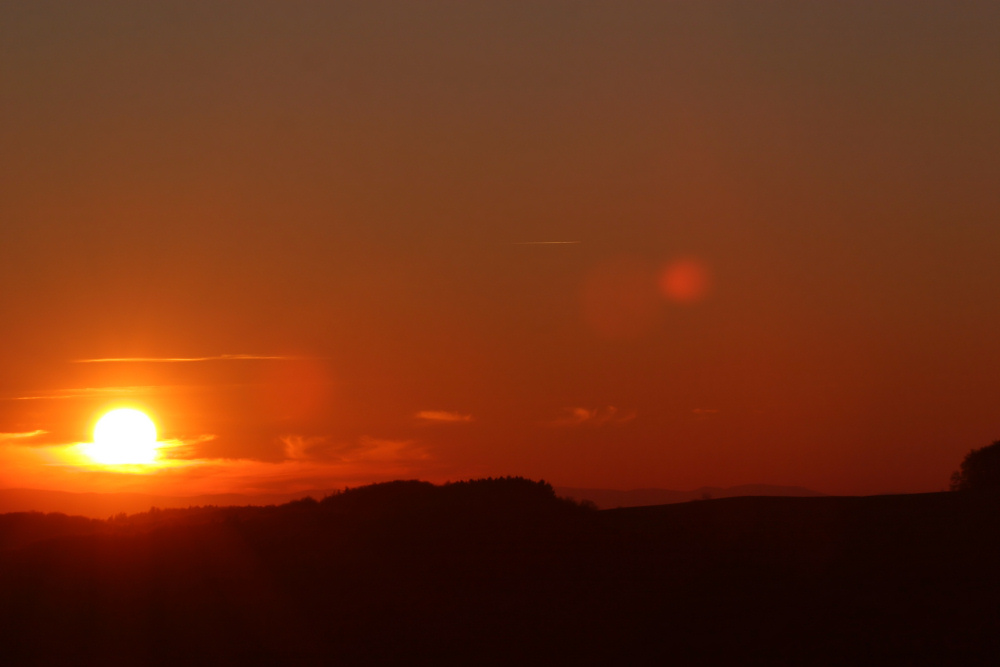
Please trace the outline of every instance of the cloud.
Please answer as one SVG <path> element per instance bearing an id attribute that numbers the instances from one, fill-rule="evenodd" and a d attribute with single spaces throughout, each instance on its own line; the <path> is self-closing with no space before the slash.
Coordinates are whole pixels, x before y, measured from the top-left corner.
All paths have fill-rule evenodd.
<path id="1" fill-rule="evenodd" d="M 214 434 L 204 434 L 199 436 L 189 437 L 182 439 L 158 440 L 158 445 L 162 460 L 181 463 L 186 462 L 195 462 L 199 460 L 197 453 L 197 445 L 215 440 L 219 437 Z"/>
<path id="2" fill-rule="evenodd" d="M 323 436 L 312 436 L 290 435 L 281 439 L 285 447 L 286 461 L 311 461 L 318 464 L 334 466 L 346 464 L 372 464 L 424 461 L 431 458 L 426 449 L 415 440 L 409 439 L 405 440 L 382 438 L 365 435 L 352 441 L 337 442 Z"/>
<path id="3" fill-rule="evenodd" d="M 418 420 L 431 423 L 465 423 L 473 421 L 474 417 L 470 414 L 464 414 L 448 411 L 424 410 L 419 412 L 415 415 Z"/>
<path id="4" fill-rule="evenodd" d="M 223 355 L 196 357 L 123 357 L 79 359 L 73 360 L 73 363 L 183 363 L 213 361 L 271 360 L 301 360 L 305 357 L 270 355 L 228 354 Z"/>
<path id="5" fill-rule="evenodd" d="M 276 462 L 241 459 L 201 459 L 193 462 L 195 466 L 184 470 L 166 471 L 164 477 L 182 478 L 191 489 L 200 493 L 215 492 L 235 492 L 248 493 L 329 489 L 348 483 L 363 483 L 407 477 L 424 468 L 432 455 L 415 440 L 399 440 L 362 436 L 354 441 L 338 443 L 326 437 L 318 436 L 288 435 L 282 438 L 285 448 L 286 459 Z"/>
<path id="6" fill-rule="evenodd" d="M 605 408 L 589 408 L 581 407 L 567 408 L 568 415 L 553 421 L 551 425 L 560 426 L 579 426 L 583 425 L 600 426 L 608 424 L 622 424 L 627 423 L 635 419 L 637 415 L 636 410 L 622 411 L 612 405 Z"/>
<path id="7" fill-rule="evenodd" d="M 0 487 L 13 486 L 84 492 L 137 492 L 184 496 L 208 493 L 261 493 L 329 490 L 345 484 L 361 484 L 409 477 L 425 472 L 433 455 L 416 440 L 400 440 L 363 436 L 352 441 L 338 443 L 327 437 L 295 435 L 283 436 L 286 458 L 278 462 L 249 459 L 200 458 L 192 456 L 191 445 L 215 437 L 207 435 L 184 440 L 160 441 L 162 457 L 157 464 L 109 467 L 95 463 L 86 456 L 87 442 L 31 446 L 21 440 L 42 431 L 23 434 L 1 434 L 16 438 L 0 447 Z"/>
<path id="8" fill-rule="evenodd" d="M 288 435 L 280 437 L 282 443 L 286 460 L 299 461 L 303 461 L 312 458 L 317 448 L 327 441 L 326 437 L 318 436 Z"/>
<path id="9" fill-rule="evenodd" d="M 393 462 L 426 460 L 430 458 L 429 453 L 414 440 L 403 440 L 381 439 L 363 435 L 359 442 L 360 447 L 355 450 L 355 455 L 347 460 L 354 462 Z"/>
<path id="10" fill-rule="evenodd" d="M 116 396 L 142 394 L 150 393 L 170 388 L 164 385 L 145 385 L 141 386 L 124 386 L 93 388 L 81 388 L 41 392 L 34 395 L 19 396 L 4 398 L 0 400 L 15 400 L 19 401 L 40 400 L 53 400 L 83 398 L 106 396 Z"/>
<path id="11" fill-rule="evenodd" d="M 14 433 L 0 433 L 0 442 L 13 441 L 30 438 L 48 433 L 47 431 L 39 429 L 34 431 Z"/>

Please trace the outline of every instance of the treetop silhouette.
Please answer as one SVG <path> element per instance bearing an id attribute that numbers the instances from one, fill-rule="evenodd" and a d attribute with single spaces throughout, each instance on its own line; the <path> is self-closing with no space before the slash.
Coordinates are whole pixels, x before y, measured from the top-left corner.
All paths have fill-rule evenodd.
<path id="1" fill-rule="evenodd" d="M 960 469 L 952 474 L 951 481 L 951 490 L 957 491 L 992 488 L 1000 488 L 1000 439 L 987 446 L 971 450 L 966 456 L 960 465 Z"/>

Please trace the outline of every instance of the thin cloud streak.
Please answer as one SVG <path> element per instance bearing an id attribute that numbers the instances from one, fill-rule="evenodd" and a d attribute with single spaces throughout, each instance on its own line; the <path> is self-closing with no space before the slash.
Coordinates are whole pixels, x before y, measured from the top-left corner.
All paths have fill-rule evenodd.
<path id="1" fill-rule="evenodd" d="M 307 462 L 334 467 L 346 464 L 381 464 L 392 463 L 401 464 L 431 459 L 430 453 L 415 440 L 409 439 L 405 440 L 381 438 L 365 435 L 352 442 L 335 442 L 324 436 L 308 436 L 291 434 L 279 438 L 284 448 L 285 458 L 284 462 Z"/>
<path id="2" fill-rule="evenodd" d="M 456 423 L 471 422 L 475 418 L 470 414 L 463 414 L 455 412 L 445 411 L 426 410 L 419 412 L 415 415 L 417 419 L 427 422 L 446 423 Z"/>
<path id="3" fill-rule="evenodd" d="M 377 438 L 369 436 L 362 436 L 359 441 L 360 447 L 344 460 L 351 463 L 368 463 L 379 464 L 424 461 L 431 458 L 430 454 L 414 440 L 397 440 Z"/>
<path id="4" fill-rule="evenodd" d="M 551 426 L 580 426 L 584 425 L 601 426 L 607 424 L 624 424 L 630 422 L 636 418 L 637 412 L 633 410 L 624 412 L 613 406 L 600 409 L 596 409 L 581 407 L 567 408 L 569 414 L 565 417 L 552 421 Z"/>
<path id="5" fill-rule="evenodd" d="M 105 387 L 101 388 L 84 388 L 55 391 L 43 394 L 0 398 L 0 400 L 19 401 L 54 400 L 81 398 L 96 396 L 108 396 L 131 395 L 160 391 L 168 387 L 160 385 L 139 385 L 137 386 Z"/>
<path id="6" fill-rule="evenodd" d="M 214 361 L 270 360 L 297 360 L 306 359 L 306 357 L 271 355 L 226 354 L 222 355 L 197 357 L 127 357 L 105 358 L 81 359 L 73 360 L 73 363 L 184 363 Z"/>
<path id="7" fill-rule="evenodd" d="M 213 435 L 159 442 L 161 457 L 155 464 L 111 466 L 96 463 L 86 455 L 87 443 L 48 444 L 40 447 L 19 440 L 39 432 L 4 434 L 18 439 L 0 447 L 0 487 L 19 485 L 37 488 L 57 488 L 79 492 L 140 491 L 144 493 L 175 494 L 285 492 L 334 487 L 349 482 L 361 484 L 413 476 L 434 459 L 430 452 L 416 440 L 397 440 L 363 436 L 350 443 L 332 443 L 327 437 L 290 435 L 282 438 L 286 456 L 282 461 L 263 461 L 243 458 L 231 459 L 195 456 L 191 446 L 213 439 Z"/>
<path id="8" fill-rule="evenodd" d="M 581 241 L 528 241 L 524 242 L 512 242 L 511 245 L 560 245 L 581 244 Z"/>
<path id="9" fill-rule="evenodd" d="M 0 442 L 25 439 L 48 433 L 48 431 L 39 429 L 31 432 L 11 433 L 0 433 Z"/>
<path id="10" fill-rule="evenodd" d="M 303 461 L 312 458 L 313 451 L 318 446 L 326 442 L 327 438 L 319 436 L 286 435 L 279 438 L 282 443 L 286 460 L 295 461 Z"/>

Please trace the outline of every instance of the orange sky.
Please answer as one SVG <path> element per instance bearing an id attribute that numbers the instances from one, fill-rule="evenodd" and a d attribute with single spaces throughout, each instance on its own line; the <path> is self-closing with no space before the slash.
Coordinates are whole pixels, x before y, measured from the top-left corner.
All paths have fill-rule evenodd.
<path id="1" fill-rule="evenodd" d="M 513 473 L 569 486 L 687 488 L 755 483 L 799 485 L 834 494 L 941 490 L 966 451 L 1000 438 L 1000 45 L 1000 5 L 994 2 L 616 2 L 3 3 L 0 18 L 0 486 L 188 493 L 328 488 L 401 477 L 443 480 Z M 184 463 L 143 476 L 68 465 L 65 448 L 89 440 L 96 417 L 119 404 L 142 407 Z"/>

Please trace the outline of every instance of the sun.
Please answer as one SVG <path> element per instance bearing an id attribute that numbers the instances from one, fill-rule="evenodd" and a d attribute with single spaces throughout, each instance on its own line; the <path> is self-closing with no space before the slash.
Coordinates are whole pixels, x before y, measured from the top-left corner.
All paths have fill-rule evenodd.
<path id="1" fill-rule="evenodd" d="M 123 408 L 110 411 L 101 417 L 94 428 L 93 443 L 86 447 L 86 455 L 96 462 L 107 465 L 120 465 L 151 464 L 156 462 L 158 455 L 157 433 L 155 423 L 144 413 L 135 409 Z"/>

